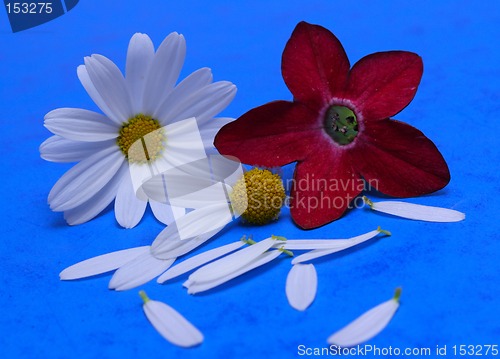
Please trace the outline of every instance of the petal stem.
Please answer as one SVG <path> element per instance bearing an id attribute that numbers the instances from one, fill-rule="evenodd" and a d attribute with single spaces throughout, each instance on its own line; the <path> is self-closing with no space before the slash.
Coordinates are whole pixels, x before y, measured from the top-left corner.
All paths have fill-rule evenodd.
<path id="1" fill-rule="evenodd" d="M 148 302 L 149 300 L 150 302 L 150 298 L 149 298 L 144 290 L 140 290 L 142 291 L 139 291 L 139 295 L 143 301 L 144 304 Z"/>

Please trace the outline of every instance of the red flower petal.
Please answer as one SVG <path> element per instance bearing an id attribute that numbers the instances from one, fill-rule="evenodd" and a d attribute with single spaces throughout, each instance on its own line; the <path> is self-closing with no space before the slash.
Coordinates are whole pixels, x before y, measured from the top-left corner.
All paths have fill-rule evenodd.
<path id="1" fill-rule="evenodd" d="M 354 166 L 364 178 L 381 192 L 394 197 L 406 197 L 422 195 L 436 191 L 447 185 L 450 179 L 450 174 L 446 162 L 432 141 L 427 138 L 422 132 L 407 124 L 394 120 L 387 119 L 369 123 L 357 140 L 356 145 L 350 153 Z"/>
<path id="2" fill-rule="evenodd" d="M 345 87 L 350 66 L 347 56 L 339 40 L 329 31 L 321 26 L 300 22 L 296 27 L 285 47 L 282 59 L 282 72 L 285 83 L 294 96 L 295 100 L 305 103 L 315 109 L 320 109 Z"/>
<path id="3" fill-rule="evenodd" d="M 348 82 L 348 86 L 345 98 L 352 101 L 365 120 L 376 120 L 388 118 L 398 113 L 409 104 L 415 95 L 423 72 L 423 65 L 422 60 L 417 54 L 403 51 L 391 51 L 371 54 L 363 58 L 355 64 L 351 70 Z"/>
<path id="4" fill-rule="evenodd" d="M 364 188 L 364 182 L 354 171 L 344 150 L 340 150 L 333 147 L 324 146 L 322 150 L 309 157 L 306 161 L 299 163 L 295 169 L 294 180 L 291 192 L 291 215 L 296 224 L 305 229 L 316 228 L 339 218 L 346 210 L 351 202 Z"/>
<path id="5" fill-rule="evenodd" d="M 315 148 L 315 139 L 318 135 L 318 116 L 313 113 L 306 107 L 300 104 L 283 101 L 275 101 L 253 109 L 246 113 L 236 120 L 222 127 L 215 138 L 214 144 L 221 154 L 234 156 L 244 163 L 259 166 L 266 166 L 271 167 L 283 165 L 306 158 L 308 153 Z"/>

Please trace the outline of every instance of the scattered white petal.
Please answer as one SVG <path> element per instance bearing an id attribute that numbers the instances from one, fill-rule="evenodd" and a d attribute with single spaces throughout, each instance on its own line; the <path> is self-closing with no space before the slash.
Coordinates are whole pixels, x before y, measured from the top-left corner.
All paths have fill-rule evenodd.
<path id="1" fill-rule="evenodd" d="M 239 248 L 244 245 L 244 241 L 238 241 L 223 246 L 212 249 L 187 259 L 180 263 L 170 268 L 157 279 L 157 283 L 163 283 L 168 280 L 174 278 L 183 274 L 189 271 L 205 264 L 211 261 L 227 254 Z"/>
<path id="2" fill-rule="evenodd" d="M 195 282 L 189 278 L 183 285 L 188 288 L 188 293 L 193 294 L 209 290 L 227 282 L 247 272 L 263 265 L 273 260 L 279 256 L 281 252 L 277 250 L 273 250 L 263 253 L 255 258 L 249 263 L 235 271 L 231 272 L 227 275 L 223 277 L 219 278 L 215 280 L 203 282 Z"/>
<path id="3" fill-rule="evenodd" d="M 302 265 L 304 264 L 297 264 L 292 266 L 292 268 L 288 274 L 286 282 L 286 293 L 289 304 L 294 308 L 300 311 L 303 311 L 309 307 L 315 298 L 317 290 L 317 274 L 314 265 L 310 264 Z"/>
<path id="4" fill-rule="evenodd" d="M 367 198 L 363 197 L 364 200 L 371 208 L 373 210 L 396 216 L 414 220 L 433 222 L 457 222 L 465 219 L 465 214 L 455 210 L 445 208 L 422 205 L 398 201 L 389 201 L 373 202 Z"/>
<path id="5" fill-rule="evenodd" d="M 202 343 L 204 338 L 201 332 L 179 313 L 173 308 L 162 302 L 149 299 L 144 291 L 140 291 L 140 295 L 144 301 L 143 308 L 145 315 L 156 330 L 168 341 L 175 345 L 182 347 L 192 347 Z"/>
<path id="6" fill-rule="evenodd" d="M 378 229 L 359 236 L 353 237 L 347 240 L 342 240 L 342 242 L 335 246 L 333 246 L 327 249 L 316 249 L 305 253 L 296 257 L 292 260 L 292 264 L 296 264 L 300 263 L 321 257 L 341 251 L 364 242 L 375 237 L 380 233 L 382 233 L 390 235 L 390 233 L 383 230 Z"/>
<path id="7" fill-rule="evenodd" d="M 181 217 L 175 222 L 168 226 L 157 236 L 152 245 L 152 251 L 155 256 L 161 259 L 167 259 L 173 256 L 171 250 L 183 245 L 182 241 L 191 241 L 197 238 L 201 238 L 205 240 L 209 239 L 208 234 L 214 234 L 221 230 L 224 226 L 232 221 L 232 216 L 227 203 L 220 203 L 194 210 Z"/>
<path id="8" fill-rule="evenodd" d="M 302 250 L 325 249 L 331 249 L 335 248 L 344 247 L 352 242 L 348 239 L 288 239 L 284 245 L 283 245 L 285 249 L 292 250 Z"/>
<path id="9" fill-rule="evenodd" d="M 142 246 L 113 252 L 91 258 L 75 264 L 63 270 L 60 274 L 60 280 L 73 280 L 92 276 L 108 272 L 116 269 L 124 265 L 139 256 L 149 251 L 150 246 Z"/>
<path id="10" fill-rule="evenodd" d="M 161 274 L 170 267 L 175 260 L 175 258 L 164 260 L 158 259 L 153 256 L 149 250 L 147 252 L 140 255 L 119 268 L 114 274 L 109 283 L 109 288 L 119 291 L 131 289 L 146 283 Z"/>
<path id="11" fill-rule="evenodd" d="M 399 307 L 399 301 L 400 289 L 398 288 L 394 297 L 387 301 L 382 303 L 366 312 L 345 327 L 330 336 L 327 340 L 329 344 L 335 344 L 344 347 L 351 347 L 362 343 L 372 338 L 382 331 L 388 324 Z"/>
<path id="12" fill-rule="evenodd" d="M 248 247 L 242 249 L 232 254 L 222 258 L 214 262 L 208 264 L 200 268 L 189 276 L 189 279 L 193 282 L 204 282 L 213 281 L 231 274 L 251 262 L 273 246 L 277 242 L 272 236 Z"/>

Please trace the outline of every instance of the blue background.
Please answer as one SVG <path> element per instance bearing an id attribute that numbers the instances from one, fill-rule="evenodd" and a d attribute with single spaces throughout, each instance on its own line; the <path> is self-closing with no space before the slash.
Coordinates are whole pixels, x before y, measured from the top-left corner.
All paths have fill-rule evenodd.
<path id="1" fill-rule="evenodd" d="M 0 350 L 4 356 L 57 358 L 78 357 L 86 358 L 253 357 L 296 358 L 298 344 L 323 348 L 329 335 L 371 307 L 390 298 L 398 285 L 403 287 L 402 304 L 396 316 L 383 333 L 369 342 L 380 347 L 426 347 L 447 346 L 465 344 L 500 344 L 499 233 L 499 76 L 500 52 L 498 48 L 500 7 L 496 1 L 363 1 L 251 1 L 138 1 L 118 2 L 91 0 L 81 1 L 70 13 L 38 27 L 12 34 L 5 12 L 0 14 L 1 173 Z M 58 272 L 75 262 L 111 251 L 150 243 L 162 228 L 149 211 L 138 227 L 129 231 L 119 228 L 110 209 L 89 223 L 75 227 L 66 226 L 61 214 L 51 212 L 45 200 L 51 187 L 71 165 L 48 163 L 39 158 L 38 147 L 50 134 L 43 126 L 43 115 L 57 107 L 78 107 L 97 110 L 76 77 L 76 68 L 90 53 L 104 54 L 124 69 L 128 41 L 135 32 L 148 32 L 156 46 L 173 30 L 186 35 L 188 50 L 182 78 L 199 67 L 211 66 L 216 80 L 230 80 L 239 87 L 236 98 L 223 114 L 235 117 L 264 102 L 291 97 L 280 75 L 281 53 L 296 23 L 302 20 L 323 25 L 336 34 L 344 46 L 352 63 L 371 52 L 400 49 L 416 52 L 424 58 L 424 76 L 415 100 L 397 118 L 419 128 L 436 143 L 448 162 L 453 177 L 449 185 L 439 193 L 412 200 L 418 203 L 454 208 L 468 214 L 465 222 L 446 224 L 415 222 L 372 213 L 365 209 L 353 210 L 340 220 L 315 230 L 304 232 L 292 224 L 287 210 L 275 224 L 256 228 L 232 222 L 207 248 L 236 240 L 244 233 L 260 239 L 276 233 L 291 238 L 344 238 L 370 231 L 379 225 L 393 232 L 393 236 L 376 240 L 367 245 L 315 262 L 319 280 L 318 297 L 304 314 L 289 308 L 283 288 L 290 265 L 287 257 L 206 294 L 189 296 L 181 286 L 184 277 L 162 287 L 154 282 L 142 286 L 153 299 L 162 300 L 179 310 L 205 334 L 205 343 L 191 350 L 177 348 L 162 339 L 144 318 L 137 290 L 116 293 L 107 289 L 110 274 L 75 282 L 59 282 Z M 293 168 L 289 166 L 282 172 L 289 178 Z"/>

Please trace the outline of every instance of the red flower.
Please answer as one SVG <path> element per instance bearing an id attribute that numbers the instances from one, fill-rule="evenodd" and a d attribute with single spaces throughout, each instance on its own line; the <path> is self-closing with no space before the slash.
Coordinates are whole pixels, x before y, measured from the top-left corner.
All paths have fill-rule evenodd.
<path id="1" fill-rule="evenodd" d="M 366 56 L 352 67 L 339 40 L 329 31 L 323 27 L 302 22 L 296 27 L 283 52 L 282 71 L 284 81 L 294 97 L 294 101 L 275 101 L 253 109 L 220 130 L 215 139 L 215 145 L 221 154 L 236 156 L 244 163 L 269 167 L 280 166 L 297 161 L 291 193 L 291 215 L 295 222 L 304 229 L 318 227 L 340 217 L 355 197 L 368 185 L 385 194 L 396 197 L 407 197 L 427 194 L 442 188 L 451 180 L 447 164 L 434 144 L 423 133 L 411 126 L 389 118 L 404 109 L 414 97 L 423 72 L 422 59 L 414 53 L 402 51 L 379 52 Z"/>

